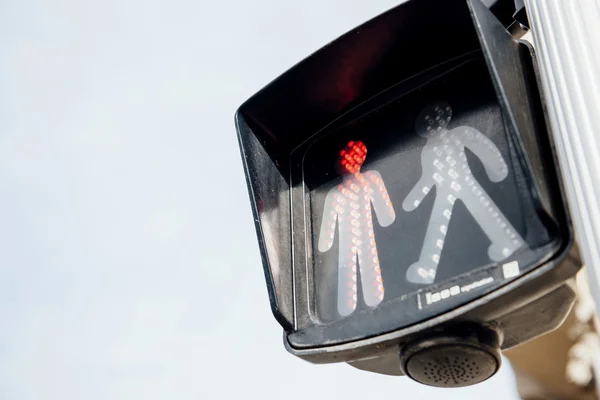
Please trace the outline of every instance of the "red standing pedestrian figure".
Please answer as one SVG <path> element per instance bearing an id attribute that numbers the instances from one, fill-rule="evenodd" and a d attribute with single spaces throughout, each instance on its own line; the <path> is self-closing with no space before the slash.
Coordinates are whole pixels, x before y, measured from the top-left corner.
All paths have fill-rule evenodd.
<path id="1" fill-rule="evenodd" d="M 389 226 L 395 219 L 395 212 L 380 174 L 373 170 L 364 173 L 360 171 L 367 154 L 367 147 L 360 141 L 350 141 L 339 153 L 337 168 L 343 177 L 343 182 L 330 190 L 326 198 L 318 245 L 319 251 L 326 252 L 332 247 L 336 232 L 336 222 L 338 227 L 339 246 L 338 269 L 338 311 L 340 315 L 347 316 L 355 310 L 357 305 L 357 263 L 359 268 L 364 301 L 370 307 L 376 307 L 384 298 L 384 287 L 378 255 L 371 211 L 372 206 L 382 227 Z"/>

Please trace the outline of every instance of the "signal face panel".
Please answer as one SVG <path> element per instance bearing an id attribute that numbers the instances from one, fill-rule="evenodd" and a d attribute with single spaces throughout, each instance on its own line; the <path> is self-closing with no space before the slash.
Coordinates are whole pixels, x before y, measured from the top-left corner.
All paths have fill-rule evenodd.
<path id="1" fill-rule="evenodd" d="M 294 153 L 292 208 L 294 221 L 303 221 L 302 240 L 295 239 L 294 266 L 306 265 L 309 298 L 308 311 L 313 325 L 338 325 L 349 336 L 362 337 L 418 322 L 481 296 L 538 265 L 560 245 L 556 226 L 537 204 L 528 176 L 527 164 L 519 154 L 517 140 L 507 133 L 501 111 L 483 59 L 474 58 L 417 85 L 392 88 L 397 92 L 374 109 L 358 113 L 336 128 L 322 133 Z M 365 315 L 372 315 L 368 323 L 363 323 Z"/>

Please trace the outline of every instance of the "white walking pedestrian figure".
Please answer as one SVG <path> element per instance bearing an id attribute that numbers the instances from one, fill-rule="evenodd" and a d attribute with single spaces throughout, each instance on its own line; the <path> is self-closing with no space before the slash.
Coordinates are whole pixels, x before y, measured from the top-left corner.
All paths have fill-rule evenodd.
<path id="1" fill-rule="evenodd" d="M 468 164 L 464 148 L 469 148 L 482 162 L 489 179 L 493 182 L 500 182 L 508 176 L 508 168 L 499 150 L 490 139 L 472 127 L 462 126 L 448 130 L 448 126 L 452 115 L 452 108 L 445 102 L 437 102 L 426 107 L 417 118 L 416 129 L 420 136 L 427 138 L 427 142 L 421 154 L 422 177 L 402 203 L 405 211 L 412 211 L 417 207 L 434 185 L 436 189 L 436 197 L 423 244 L 419 260 L 411 265 L 406 274 L 407 280 L 414 283 L 428 284 L 434 281 L 455 201 L 459 198 L 491 241 L 488 253 L 491 260 L 500 261 L 508 257 L 526 243 L 473 176 Z"/>
<path id="2" fill-rule="evenodd" d="M 338 225 L 339 248 L 338 269 L 338 311 L 340 315 L 347 316 L 355 310 L 357 305 L 357 257 L 359 266 L 364 302 L 371 307 L 376 307 L 384 298 L 384 289 L 374 232 L 371 208 L 371 203 L 380 224 L 385 227 L 391 224 L 395 218 L 395 213 L 383 181 L 379 173 L 373 170 L 361 174 L 360 169 L 366 158 L 367 148 L 361 141 L 351 141 L 339 153 L 337 169 L 343 176 L 343 182 L 330 190 L 326 198 L 318 245 L 319 251 L 326 252 L 332 247 L 335 235 L 336 221 Z"/>

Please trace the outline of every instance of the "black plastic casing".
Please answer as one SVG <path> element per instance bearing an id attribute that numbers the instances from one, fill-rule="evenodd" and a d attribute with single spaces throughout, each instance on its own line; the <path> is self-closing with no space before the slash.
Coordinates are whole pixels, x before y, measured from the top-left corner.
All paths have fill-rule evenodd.
<path id="1" fill-rule="evenodd" d="M 402 375 L 398 354 L 403 345 L 464 324 L 479 324 L 499 332 L 502 349 L 507 349 L 558 327 L 569 312 L 575 296 L 570 280 L 581 267 L 576 256 L 566 257 L 572 247 L 572 230 L 550 134 L 546 123 L 541 90 L 538 84 L 535 55 L 531 46 L 512 38 L 503 25 L 479 0 L 411 0 L 369 21 L 327 45 L 282 75 L 242 105 L 236 115 L 236 125 L 271 305 L 274 315 L 285 330 L 285 346 L 289 352 L 315 363 L 347 362 L 358 368 L 394 375 Z M 561 242 L 533 268 L 517 278 L 461 305 L 454 306 L 418 323 L 384 330 L 367 337 L 345 336 L 343 331 L 311 324 L 307 310 L 313 300 L 309 298 L 310 275 L 305 268 L 294 268 L 294 245 L 305 233 L 292 228 L 297 225 L 291 212 L 293 151 L 314 137 L 343 125 L 354 115 L 367 111 L 371 104 L 383 104 L 390 88 L 473 54 L 481 56 L 485 61 L 505 122 L 505 130 L 515 138 L 531 173 L 530 182 L 542 207 L 560 229 Z M 378 326 L 376 320 L 361 322 Z"/>

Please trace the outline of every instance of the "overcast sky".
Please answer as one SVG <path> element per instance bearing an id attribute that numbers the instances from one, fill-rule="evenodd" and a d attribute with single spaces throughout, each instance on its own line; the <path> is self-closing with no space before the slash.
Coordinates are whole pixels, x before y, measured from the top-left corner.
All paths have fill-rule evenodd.
<path id="1" fill-rule="evenodd" d="M 0 400 L 231 399 L 259 394 L 261 399 L 434 399 L 517 398 L 508 362 L 495 378 L 472 388 L 448 390 L 431 389 L 402 379 L 361 372 L 346 365 L 312 365 L 288 354 L 282 344 L 281 328 L 271 316 L 232 116 L 239 104 L 283 71 L 340 34 L 397 3 L 391 0 L 349 2 L 345 0 L 253 1 L 53 0 L 4 0 L 0 2 L 0 344 Z"/>

